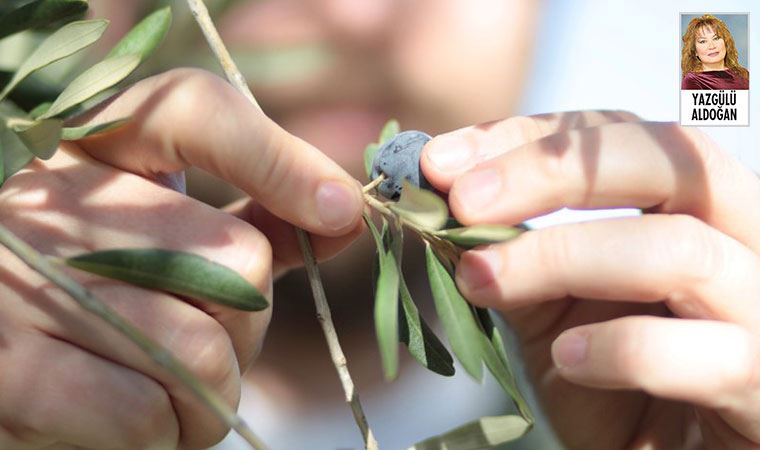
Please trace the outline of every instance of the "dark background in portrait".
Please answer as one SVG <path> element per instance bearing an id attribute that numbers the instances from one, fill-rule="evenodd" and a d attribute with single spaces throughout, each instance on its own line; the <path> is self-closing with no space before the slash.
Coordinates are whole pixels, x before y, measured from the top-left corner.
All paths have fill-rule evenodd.
<path id="1" fill-rule="evenodd" d="M 732 35 L 738 52 L 739 62 L 742 67 L 749 69 L 748 60 L 748 14 L 715 14 L 709 13 L 687 14 L 681 13 L 681 28 L 680 37 L 684 35 L 690 21 L 705 14 L 711 14 L 724 22 L 728 28 Z M 683 50 L 683 43 L 681 40 L 680 49 Z M 679 52 L 679 61 L 681 54 Z"/>

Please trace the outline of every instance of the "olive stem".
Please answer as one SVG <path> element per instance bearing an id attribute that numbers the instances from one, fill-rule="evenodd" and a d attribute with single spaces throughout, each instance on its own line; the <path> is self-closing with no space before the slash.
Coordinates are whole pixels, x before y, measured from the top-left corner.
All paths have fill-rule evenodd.
<path id="1" fill-rule="evenodd" d="M 350 406 L 365 443 L 365 449 L 370 450 L 377 450 L 379 447 L 369 426 L 347 367 L 347 362 L 340 345 L 334 325 L 332 321 L 329 307 L 317 266 L 306 232 L 300 228 L 296 228 L 296 232 L 317 310 L 317 317 L 322 327 L 334 365 L 339 375 L 346 399 Z M 253 95 L 244 77 L 234 62 L 211 19 L 208 11 L 202 0 L 186 0 L 212 51 L 222 67 L 229 82 L 240 92 L 256 107 L 261 111 L 260 106 Z"/>
<path id="2" fill-rule="evenodd" d="M 363 186 L 362 190 L 364 194 L 367 194 L 377 187 L 380 183 L 386 179 L 385 173 L 381 173 L 381 174 L 369 183 L 367 185 Z"/>
<path id="3" fill-rule="evenodd" d="M 268 449 L 240 417 L 233 411 L 219 395 L 199 380 L 168 350 L 150 338 L 122 317 L 94 294 L 56 267 L 65 261 L 59 258 L 42 255 L 0 223 L 0 244 L 7 248 L 30 268 L 40 274 L 59 287 L 83 308 L 101 319 L 136 345 L 157 364 L 173 375 L 186 387 L 226 425 L 236 430 L 254 449 L 263 450 Z"/>

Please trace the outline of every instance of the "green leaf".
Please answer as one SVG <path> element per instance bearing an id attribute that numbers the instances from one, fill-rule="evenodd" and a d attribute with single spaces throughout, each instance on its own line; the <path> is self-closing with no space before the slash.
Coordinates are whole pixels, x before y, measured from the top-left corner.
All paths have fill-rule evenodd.
<path id="1" fill-rule="evenodd" d="M 403 237 L 403 228 L 394 225 L 387 228 L 384 235 L 387 239 L 387 248 L 391 249 L 395 257 L 400 276 L 399 283 L 399 296 L 401 300 L 402 310 L 399 316 L 399 340 L 405 344 L 410 354 L 422 365 L 432 371 L 445 376 L 452 376 L 455 372 L 452 356 L 424 320 L 420 314 L 412 298 L 403 276 L 402 263 Z"/>
<path id="2" fill-rule="evenodd" d="M 521 234 L 524 230 L 519 228 L 501 225 L 481 224 L 468 227 L 453 228 L 438 231 L 434 234 L 464 248 L 471 248 L 480 245 L 491 244 L 505 241 L 513 238 Z"/>
<path id="3" fill-rule="evenodd" d="M 376 143 L 372 143 L 367 145 L 364 152 L 364 160 L 365 170 L 368 178 L 371 178 L 372 169 L 372 165 L 376 154 L 380 146 Z"/>
<path id="4" fill-rule="evenodd" d="M 532 425 L 520 416 L 512 415 L 484 417 L 456 428 L 446 433 L 426 440 L 416 444 L 407 450 L 471 450 L 488 449 L 518 439 L 531 429 Z"/>
<path id="5" fill-rule="evenodd" d="M 400 281 L 400 295 L 403 313 L 400 317 L 400 339 L 407 347 L 411 355 L 422 365 L 432 371 L 444 376 L 452 376 L 456 373 L 451 355 L 422 317 L 413 301 L 403 276 Z"/>
<path id="6" fill-rule="evenodd" d="M 401 196 L 398 202 L 389 204 L 390 209 L 398 215 L 405 221 L 412 223 L 424 229 L 431 230 L 438 230 L 445 224 L 448 218 L 448 209 L 444 200 L 432 192 L 427 190 L 418 188 L 405 180 L 403 184 Z"/>
<path id="7" fill-rule="evenodd" d="M 365 215 L 365 220 L 375 240 L 378 252 L 378 275 L 376 285 L 374 314 L 376 333 L 386 380 L 392 380 L 398 375 L 398 344 L 399 340 L 398 321 L 398 315 L 399 269 L 392 251 L 386 249 L 383 243 L 383 236 L 379 233 L 371 219 Z M 382 233 L 387 233 L 387 226 L 385 226 Z"/>
<path id="8" fill-rule="evenodd" d="M 365 170 L 368 178 L 371 177 L 372 168 L 372 164 L 375 156 L 380 147 L 388 140 L 392 138 L 400 132 L 400 126 L 397 120 L 391 118 L 384 126 L 379 135 L 377 142 L 368 144 L 364 152 L 364 158 Z"/>
<path id="9" fill-rule="evenodd" d="M 0 95 L 0 100 L 6 97 L 8 93 L 33 72 L 50 64 L 73 54 L 97 41 L 102 35 L 108 25 L 108 20 L 88 20 L 69 23 L 49 36 L 24 62 L 7 85 Z"/>
<path id="10" fill-rule="evenodd" d="M 0 173 L 0 186 L 9 178 L 36 158 L 26 147 L 15 133 L 5 125 L 5 121 L 0 120 L 0 156 L 2 159 L 0 166 L 3 170 Z M 0 102 L 0 114 L 7 116 L 23 116 L 24 112 L 8 101 Z"/>
<path id="11" fill-rule="evenodd" d="M 197 255 L 184 252 L 155 249 L 121 249 L 101 251 L 82 255 L 64 260 L 66 264 L 81 270 L 151 289 L 161 290 L 202 300 L 206 300 L 245 311 L 259 311 L 268 307 L 268 302 L 262 294 L 236 271 Z"/>
<path id="12" fill-rule="evenodd" d="M 43 27 L 59 21 L 76 16 L 84 12 L 88 9 L 88 4 L 86 0 L 37 0 L 26 4 L 0 17 L 0 39 L 24 30 Z"/>
<path id="13" fill-rule="evenodd" d="M 518 388 L 516 381 L 506 350 L 502 335 L 494 323 L 488 310 L 484 308 L 474 308 L 476 317 L 481 326 L 482 332 L 480 339 L 481 348 L 484 362 L 491 373 L 502 388 L 514 401 L 523 417 L 530 423 L 533 423 L 534 419 L 532 412 L 528 403 Z"/>
<path id="14" fill-rule="evenodd" d="M 107 56 L 108 59 L 131 54 L 135 54 L 139 56 L 141 61 L 147 59 L 160 44 L 166 35 L 171 25 L 172 19 L 171 7 L 167 6 L 156 11 L 149 15 L 130 30 L 112 49 Z"/>
<path id="15" fill-rule="evenodd" d="M 131 119 L 127 117 L 125 118 L 119 119 L 98 124 L 75 127 L 67 127 L 63 128 L 62 136 L 62 140 L 73 141 L 97 134 L 111 131 L 123 125 Z"/>
<path id="16" fill-rule="evenodd" d="M 48 111 L 41 115 L 40 118 L 49 118 L 54 117 L 85 101 L 126 78 L 140 64 L 140 56 L 131 54 L 118 57 L 106 59 L 96 64 L 81 74 L 70 83 L 52 104 Z"/>
<path id="17" fill-rule="evenodd" d="M 386 123 L 380 133 L 378 143 L 380 147 L 387 141 L 391 139 L 400 133 L 400 126 L 397 120 L 391 119 Z"/>
<path id="18" fill-rule="evenodd" d="M 43 114 L 49 109 L 52 104 L 52 102 L 43 102 L 34 107 L 28 114 L 32 119 L 36 119 Z"/>
<path id="19" fill-rule="evenodd" d="M 30 152 L 39 158 L 45 160 L 49 159 L 56 153 L 62 135 L 63 121 L 56 119 L 41 119 L 43 120 L 30 121 L 10 126 Z"/>
<path id="20" fill-rule="evenodd" d="M 426 243 L 426 256 L 428 276 L 437 313 L 442 323 L 454 353 L 466 371 L 477 380 L 481 380 L 483 373 L 481 355 L 481 339 L 483 335 L 476 323 L 469 305 L 459 292 L 453 280 L 446 269 L 434 253 L 430 245 Z"/>

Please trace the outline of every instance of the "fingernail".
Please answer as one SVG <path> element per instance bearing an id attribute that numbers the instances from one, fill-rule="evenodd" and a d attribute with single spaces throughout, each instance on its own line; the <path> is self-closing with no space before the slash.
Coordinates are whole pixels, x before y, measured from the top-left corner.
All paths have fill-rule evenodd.
<path id="1" fill-rule="evenodd" d="M 453 191 L 462 207 L 466 213 L 472 213 L 476 214 L 481 213 L 484 209 L 492 206 L 502 188 L 502 181 L 500 173 L 494 169 L 488 168 L 467 173 L 456 181 Z"/>
<path id="2" fill-rule="evenodd" d="M 461 258 L 458 273 L 460 281 L 465 284 L 470 291 L 475 291 L 486 287 L 495 283 L 500 275 L 502 263 L 500 255 L 496 249 L 485 249 L 483 250 L 474 250 L 464 253 Z"/>
<path id="3" fill-rule="evenodd" d="M 585 361 L 587 355 L 588 341 L 587 336 L 576 332 L 569 332 L 559 336 L 552 345 L 552 355 L 555 362 L 559 368 L 568 368 L 576 366 Z"/>
<path id="4" fill-rule="evenodd" d="M 426 153 L 427 157 L 435 168 L 443 173 L 462 172 L 468 169 L 474 165 L 473 157 L 474 155 L 474 150 L 470 144 L 462 137 L 455 135 L 444 135 L 436 138 L 432 141 Z"/>
<path id="5" fill-rule="evenodd" d="M 325 181 L 320 184 L 316 193 L 316 202 L 318 210 L 318 216 L 323 225 L 334 231 L 341 230 L 352 224 L 357 214 L 357 203 L 355 197 L 350 190 L 348 186 L 340 182 L 334 181 Z"/>

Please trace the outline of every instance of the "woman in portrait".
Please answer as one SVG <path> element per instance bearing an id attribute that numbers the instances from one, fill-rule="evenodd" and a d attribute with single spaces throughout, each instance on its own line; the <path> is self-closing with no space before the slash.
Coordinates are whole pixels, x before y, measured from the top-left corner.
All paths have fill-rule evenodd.
<path id="1" fill-rule="evenodd" d="M 681 65 L 683 77 L 680 89 L 695 90 L 724 89 L 734 89 L 738 90 L 749 89 L 749 71 L 740 65 L 738 59 L 738 53 L 732 35 L 724 22 L 712 15 L 704 15 L 691 20 L 683 37 Z"/>

